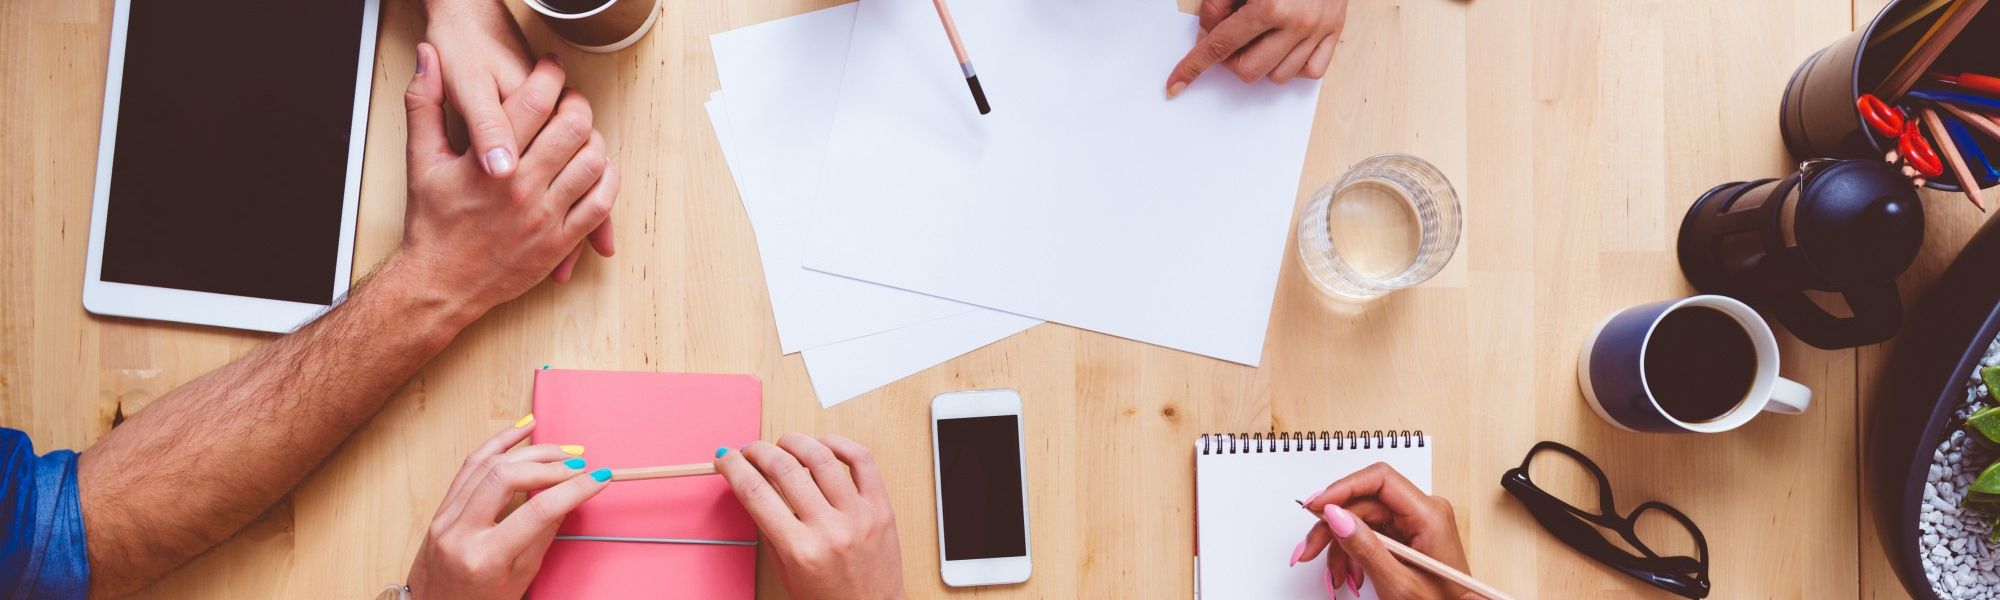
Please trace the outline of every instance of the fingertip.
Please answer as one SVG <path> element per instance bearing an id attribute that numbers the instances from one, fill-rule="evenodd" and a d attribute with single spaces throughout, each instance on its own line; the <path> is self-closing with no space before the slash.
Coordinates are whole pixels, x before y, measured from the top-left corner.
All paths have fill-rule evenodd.
<path id="1" fill-rule="evenodd" d="M 1323 510 L 1323 514 L 1330 529 L 1335 536 L 1342 539 L 1350 538 L 1358 529 L 1355 517 L 1343 508 L 1336 504 L 1328 503 Z"/>
<path id="2" fill-rule="evenodd" d="M 606 468 L 599 468 L 590 472 L 590 477 L 598 483 L 606 483 L 611 479 L 612 473 L 610 469 Z"/>
<path id="3" fill-rule="evenodd" d="M 482 156 L 482 166 L 489 175 L 497 177 L 505 176 L 512 173 L 515 168 L 515 156 L 512 150 L 503 146 L 494 146 L 485 151 Z"/>

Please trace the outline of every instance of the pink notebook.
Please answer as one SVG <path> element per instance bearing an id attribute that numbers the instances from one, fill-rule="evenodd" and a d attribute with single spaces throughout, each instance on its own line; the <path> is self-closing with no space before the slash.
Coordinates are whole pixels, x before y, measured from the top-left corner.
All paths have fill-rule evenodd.
<path id="1" fill-rule="evenodd" d="M 535 598 L 750 598 L 754 596 L 756 529 L 720 475 L 616 483 L 572 512 L 562 525 L 528 594 Z M 590 468 L 626 468 L 710 461 L 718 447 L 737 448 L 760 437 L 761 383 L 752 376 L 561 370 L 536 370 L 534 389 L 535 443 L 582 444 Z M 635 542 L 575 538 L 629 538 Z"/>

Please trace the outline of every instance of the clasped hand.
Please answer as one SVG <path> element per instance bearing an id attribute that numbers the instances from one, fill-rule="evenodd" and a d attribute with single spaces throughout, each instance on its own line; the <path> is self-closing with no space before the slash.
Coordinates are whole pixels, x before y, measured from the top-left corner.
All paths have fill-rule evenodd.
<path id="1" fill-rule="evenodd" d="M 554 56 L 544 56 L 501 106 L 523 151 L 519 164 L 504 176 L 490 175 L 476 149 L 460 153 L 451 147 L 445 128 L 445 70 L 436 48 L 425 42 L 418 47 L 418 68 L 405 96 L 408 119 L 408 201 L 403 244 L 385 271 L 412 272 L 422 286 L 449 291 L 471 319 L 527 290 L 546 278 L 568 281 L 585 238 L 605 257 L 614 252 L 607 222 L 620 186 L 620 172 L 609 162 L 605 140 L 594 128 L 590 104 L 581 94 L 564 88 L 565 73 Z"/>

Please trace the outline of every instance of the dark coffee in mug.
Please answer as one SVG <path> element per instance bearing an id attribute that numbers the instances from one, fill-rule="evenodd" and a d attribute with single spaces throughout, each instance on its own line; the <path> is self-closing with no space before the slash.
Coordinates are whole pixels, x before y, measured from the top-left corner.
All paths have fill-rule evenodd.
<path id="1" fill-rule="evenodd" d="M 1758 360 L 1752 340 L 1735 318 L 1719 310 L 1698 306 L 1685 306 L 1668 313 L 1658 322 L 1646 347 L 1643 368 L 1646 384 L 1662 410 L 1681 422 L 1696 423 L 1712 421 L 1728 414 L 1745 400 L 1757 377 Z"/>
<path id="2" fill-rule="evenodd" d="M 611 2 L 613 0 L 539 0 L 544 6 L 556 12 L 567 14 L 581 14 L 589 12 Z"/>

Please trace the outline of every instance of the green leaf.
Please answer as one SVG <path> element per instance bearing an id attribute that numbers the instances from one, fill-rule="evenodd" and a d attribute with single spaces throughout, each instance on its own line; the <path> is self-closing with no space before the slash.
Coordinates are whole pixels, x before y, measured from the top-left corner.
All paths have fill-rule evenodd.
<path id="1" fill-rule="evenodd" d="M 2000 407 L 1986 407 L 1976 410 L 1966 421 L 1966 428 L 1976 435 L 1976 440 L 1989 445 L 2000 445 Z"/>
<path id="2" fill-rule="evenodd" d="M 1988 389 L 1989 398 L 1993 398 L 2000 402 L 2000 366 L 1994 367 L 1986 367 L 1982 368 L 1980 373 L 1982 381 L 1984 382 Z"/>
<path id="3" fill-rule="evenodd" d="M 1981 472 L 1968 490 L 1965 501 L 1969 503 L 1983 503 L 2000 502 L 2000 461 L 1996 461 Z"/>

